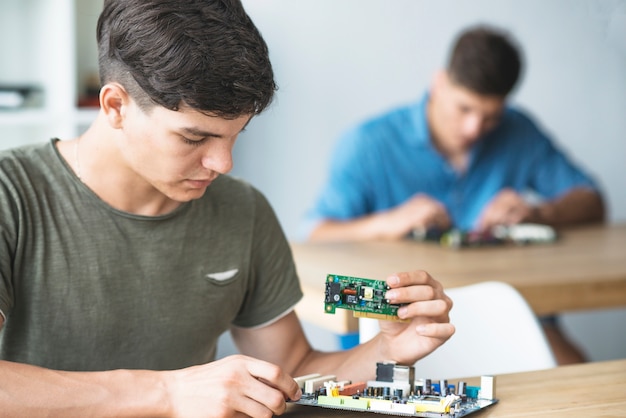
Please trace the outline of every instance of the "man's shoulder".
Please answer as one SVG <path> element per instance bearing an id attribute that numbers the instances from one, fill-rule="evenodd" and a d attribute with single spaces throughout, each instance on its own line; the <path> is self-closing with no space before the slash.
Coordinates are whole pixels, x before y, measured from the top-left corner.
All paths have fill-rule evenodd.
<path id="1" fill-rule="evenodd" d="M 15 160 L 27 160 L 35 158 L 49 157 L 50 143 L 46 141 L 45 143 L 27 144 L 6 149 L 0 150 L 0 161 Z"/>
<path id="2" fill-rule="evenodd" d="M 505 109 L 503 116 L 503 122 L 511 125 L 517 127 L 530 127 L 535 128 L 537 125 L 537 123 L 532 113 L 520 105 L 508 105 Z"/>
<path id="3" fill-rule="evenodd" d="M 491 134 L 501 140 L 511 142 L 517 142 L 521 141 L 528 145 L 530 141 L 549 142 L 548 136 L 544 133 L 539 124 L 531 113 L 522 107 L 509 105 L 505 110 L 502 116 L 499 127 Z"/>
<path id="4" fill-rule="evenodd" d="M 44 168 L 49 168 L 51 159 L 54 157 L 50 143 L 33 144 L 25 145 L 0 151 L 0 171 L 6 175 L 15 175 L 21 172 L 26 172 L 32 175 Z"/>
<path id="5" fill-rule="evenodd" d="M 421 110 L 421 101 L 414 103 L 406 103 L 398 105 L 365 119 L 359 126 L 365 128 L 369 128 L 382 125 L 395 125 L 399 124 L 410 123 Z"/>
<path id="6" fill-rule="evenodd" d="M 427 135 L 426 121 L 423 106 L 423 100 L 399 105 L 364 120 L 348 131 L 346 136 L 351 136 L 360 138 L 359 140 L 375 141 L 377 140 L 388 143 L 390 137 L 395 137 L 396 139 L 422 137 Z"/>

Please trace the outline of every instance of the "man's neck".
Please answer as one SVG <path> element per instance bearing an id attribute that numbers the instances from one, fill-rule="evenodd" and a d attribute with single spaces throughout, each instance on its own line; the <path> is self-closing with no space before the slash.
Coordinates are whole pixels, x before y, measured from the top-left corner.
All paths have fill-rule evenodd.
<path id="1" fill-rule="evenodd" d="M 59 141 L 59 151 L 83 183 L 88 187 L 102 200 L 112 207 L 121 211 L 144 216 L 157 216 L 169 213 L 182 204 L 171 199 L 135 173 L 128 165 L 116 146 L 113 138 L 102 138 L 107 132 L 107 127 L 101 125 L 103 121 L 96 121 L 82 136 L 71 141 Z"/>

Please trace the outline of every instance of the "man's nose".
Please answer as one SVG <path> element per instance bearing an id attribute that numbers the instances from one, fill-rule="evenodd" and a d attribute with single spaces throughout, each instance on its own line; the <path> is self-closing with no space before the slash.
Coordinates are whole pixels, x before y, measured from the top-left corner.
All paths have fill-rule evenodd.
<path id="1" fill-rule="evenodd" d="M 232 150 L 232 146 L 224 140 L 223 143 L 216 144 L 208 149 L 202 159 L 202 163 L 203 167 L 221 174 L 225 174 L 231 171 L 233 167 Z"/>
<path id="2" fill-rule="evenodd" d="M 463 133 L 464 137 L 469 138 L 473 138 L 471 139 L 478 138 L 482 134 L 485 124 L 483 118 L 478 115 L 468 115 L 463 122 Z"/>

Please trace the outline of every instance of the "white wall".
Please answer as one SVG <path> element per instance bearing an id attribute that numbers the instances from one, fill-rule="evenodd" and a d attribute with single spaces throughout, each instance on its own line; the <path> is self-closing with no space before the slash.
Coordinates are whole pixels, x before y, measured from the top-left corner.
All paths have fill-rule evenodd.
<path id="1" fill-rule="evenodd" d="M 567 152 L 597 178 L 606 191 L 611 221 L 626 221 L 625 163 L 626 157 L 626 0 L 296 0 L 244 0 L 244 4 L 268 43 L 280 89 L 275 102 L 267 112 L 253 121 L 236 146 L 234 174 L 246 178 L 264 192 L 272 203 L 289 237 L 294 239 L 303 213 L 312 203 L 326 175 L 329 153 L 339 134 L 351 124 L 393 106 L 419 97 L 430 82 L 433 71 L 443 65 L 451 42 L 460 29 L 472 23 L 485 22 L 507 27 L 523 45 L 527 69 L 513 99 L 532 112 L 542 125 Z M 566 329 L 593 360 L 626 357 L 625 309 L 564 314 Z"/>

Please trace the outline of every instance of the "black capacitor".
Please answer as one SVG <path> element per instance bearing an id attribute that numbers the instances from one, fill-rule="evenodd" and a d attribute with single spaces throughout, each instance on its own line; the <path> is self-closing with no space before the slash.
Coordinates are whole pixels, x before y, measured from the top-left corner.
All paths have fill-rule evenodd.
<path id="1" fill-rule="evenodd" d="M 336 282 L 326 282 L 325 299 L 325 303 L 335 303 L 339 302 L 341 298 L 340 293 L 341 287 L 340 283 Z"/>
<path id="2" fill-rule="evenodd" d="M 393 382 L 394 378 L 394 372 L 395 364 L 391 363 L 380 363 L 380 362 L 376 364 L 376 380 L 383 382 Z"/>

